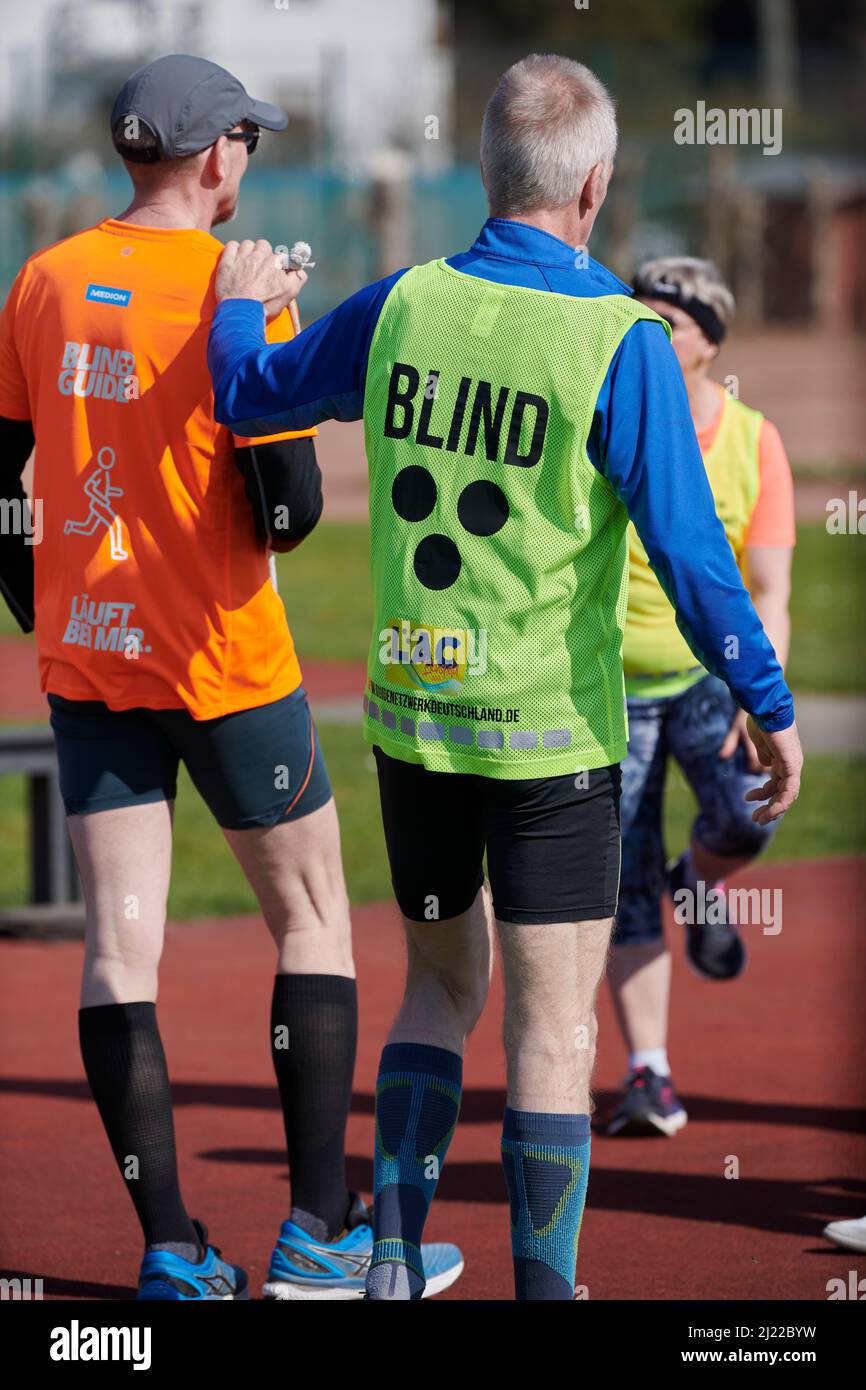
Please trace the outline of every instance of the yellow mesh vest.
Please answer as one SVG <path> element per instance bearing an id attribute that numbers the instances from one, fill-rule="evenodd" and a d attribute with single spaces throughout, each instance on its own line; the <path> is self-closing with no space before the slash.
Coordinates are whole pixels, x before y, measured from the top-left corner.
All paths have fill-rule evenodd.
<path id="1" fill-rule="evenodd" d="M 629 565 L 628 609 L 623 654 L 627 694 L 636 696 L 661 697 L 679 694 L 705 675 L 676 625 L 674 611 L 650 566 L 646 552 L 632 523 L 628 527 Z M 704 456 L 704 464 L 719 516 L 738 564 L 742 557 L 748 525 L 757 499 L 759 487 L 759 437 L 763 415 L 724 393 L 721 421 L 712 444 Z"/>
<path id="2" fill-rule="evenodd" d="M 627 513 L 586 452 L 595 403 L 612 357 L 627 330 L 639 319 L 662 320 L 625 294 L 583 298 L 485 281 L 436 261 L 410 270 L 393 286 L 371 342 L 364 401 L 365 441 L 370 473 L 371 555 L 375 613 L 365 708 L 365 737 L 390 755 L 435 769 L 517 779 L 560 775 L 619 762 L 627 749 L 621 650 L 625 611 Z"/>

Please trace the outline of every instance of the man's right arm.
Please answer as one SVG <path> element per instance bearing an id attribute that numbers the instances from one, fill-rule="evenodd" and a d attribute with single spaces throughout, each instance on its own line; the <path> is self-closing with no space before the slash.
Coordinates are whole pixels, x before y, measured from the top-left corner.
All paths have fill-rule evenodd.
<path id="1" fill-rule="evenodd" d="M 402 270 L 357 292 L 288 342 L 270 345 L 265 341 L 263 304 L 253 298 L 224 298 L 215 314 L 208 344 L 208 364 L 213 378 L 216 419 L 238 434 L 253 436 L 309 428 L 328 418 L 344 421 L 361 419 L 370 344 L 385 300 L 401 274 Z"/>

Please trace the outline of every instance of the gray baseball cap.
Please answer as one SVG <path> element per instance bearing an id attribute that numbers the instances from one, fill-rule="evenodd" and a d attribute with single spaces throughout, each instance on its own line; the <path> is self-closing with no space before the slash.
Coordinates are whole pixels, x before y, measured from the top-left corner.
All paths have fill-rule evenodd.
<path id="1" fill-rule="evenodd" d="M 223 68 L 205 59 L 185 54 L 174 54 L 162 57 L 141 67 L 127 79 L 116 99 L 111 114 L 111 128 L 113 137 L 119 124 L 126 125 L 127 118 L 134 117 L 156 137 L 159 152 L 143 155 L 146 161 L 157 159 L 167 160 L 194 154 L 208 147 L 244 119 L 271 131 L 284 130 L 288 124 L 288 116 L 278 106 L 251 98 L 239 80 Z M 135 161 L 135 135 L 130 136 L 122 129 L 124 157 Z"/>

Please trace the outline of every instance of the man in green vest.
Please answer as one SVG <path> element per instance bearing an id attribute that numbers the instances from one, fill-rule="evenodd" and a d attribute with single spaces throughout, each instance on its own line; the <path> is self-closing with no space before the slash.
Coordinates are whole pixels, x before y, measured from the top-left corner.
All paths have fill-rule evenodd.
<path id="1" fill-rule="evenodd" d="M 505 72 L 486 108 L 480 164 L 491 216 L 468 252 L 396 273 L 361 291 L 285 345 L 266 346 L 262 304 L 280 293 L 280 271 L 268 243 L 229 244 L 221 263 L 209 352 L 217 418 L 245 435 L 364 417 L 370 476 L 371 556 L 375 610 L 364 711 L 365 736 L 374 748 L 392 877 L 408 940 L 407 992 L 382 1055 L 377 1091 L 374 1251 L 366 1288 L 368 1299 L 418 1299 L 424 1287 L 418 1251 L 425 1219 L 459 1112 L 463 1046 L 487 998 L 491 955 L 484 854 L 505 973 L 507 1092 L 501 1154 L 509 1191 L 516 1297 L 571 1300 L 588 1173 L 596 998 L 616 907 L 619 871 L 619 764 L 626 751 L 622 656 L 629 516 L 699 661 L 722 677 L 753 720 L 749 730 L 768 773 L 755 814 L 763 824 L 778 818 L 797 797 L 801 760 L 790 692 L 746 592 L 713 505 L 667 325 L 585 251 L 612 172 L 617 136 L 612 99 L 590 70 L 563 57 L 532 55 Z M 282 281 L 283 298 L 296 296 L 303 274 Z"/>

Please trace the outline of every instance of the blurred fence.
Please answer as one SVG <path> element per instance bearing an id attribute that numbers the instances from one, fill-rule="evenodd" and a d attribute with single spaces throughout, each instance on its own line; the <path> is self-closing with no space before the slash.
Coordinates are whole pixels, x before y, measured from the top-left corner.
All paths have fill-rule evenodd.
<path id="1" fill-rule="evenodd" d="M 264 236 L 276 245 L 303 239 L 311 244 L 317 264 L 304 295 L 304 318 L 310 321 L 375 277 L 406 263 L 451 253 L 471 243 L 487 213 L 477 170 L 456 168 L 441 176 L 390 183 L 353 181 L 332 174 L 300 170 L 250 170 L 244 181 L 239 211 L 233 222 L 216 230 L 221 239 Z M 129 203 L 130 184 L 122 169 L 92 174 L 84 185 L 79 177 L 61 172 L 37 176 L 0 174 L 0 293 L 4 298 L 21 264 L 33 252 L 121 210 Z M 386 263 L 389 247 L 394 264 Z"/>
<path id="2" fill-rule="evenodd" d="M 729 279 L 739 302 L 739 325 L 796 324 L 857 331 L 866 328 L 866 267 L 861 250 L 866 233 L 866 165 L 850 159 L 819 159 L 786 152 L 771 160 L 751 152 L 680 146 L 672 171 L 670 138 L 650 137 L 623 144 L 606 206 L 592 237 L 592 253 L 627 279 L 638 261 L 650 255 L 687 253 L 713 256 Z M 312 244 L 316 267 L 304 296 L 305 319 L 309 322 L 364 284 L 403 265 L 457 252 L 470 244 L 487 214 L 477 165 L 459 165 L 435 175 L 419 176 L 397 152 L 383 155 L 373 176 L 355 179 L 332 172 L 296 168 L 252 167 L 245 176 L 238 217 L 217 233 L 223 237 L 265 237 L 276 245 L 303 239 Z M 75 158 L 65 168 L 45 174 L 0 174 L 0 291 L 4 296 L 23 261 L 33 252 L 125 208 L 131 187 L 122 168 L 104 169 L 95 155 Z"/>

